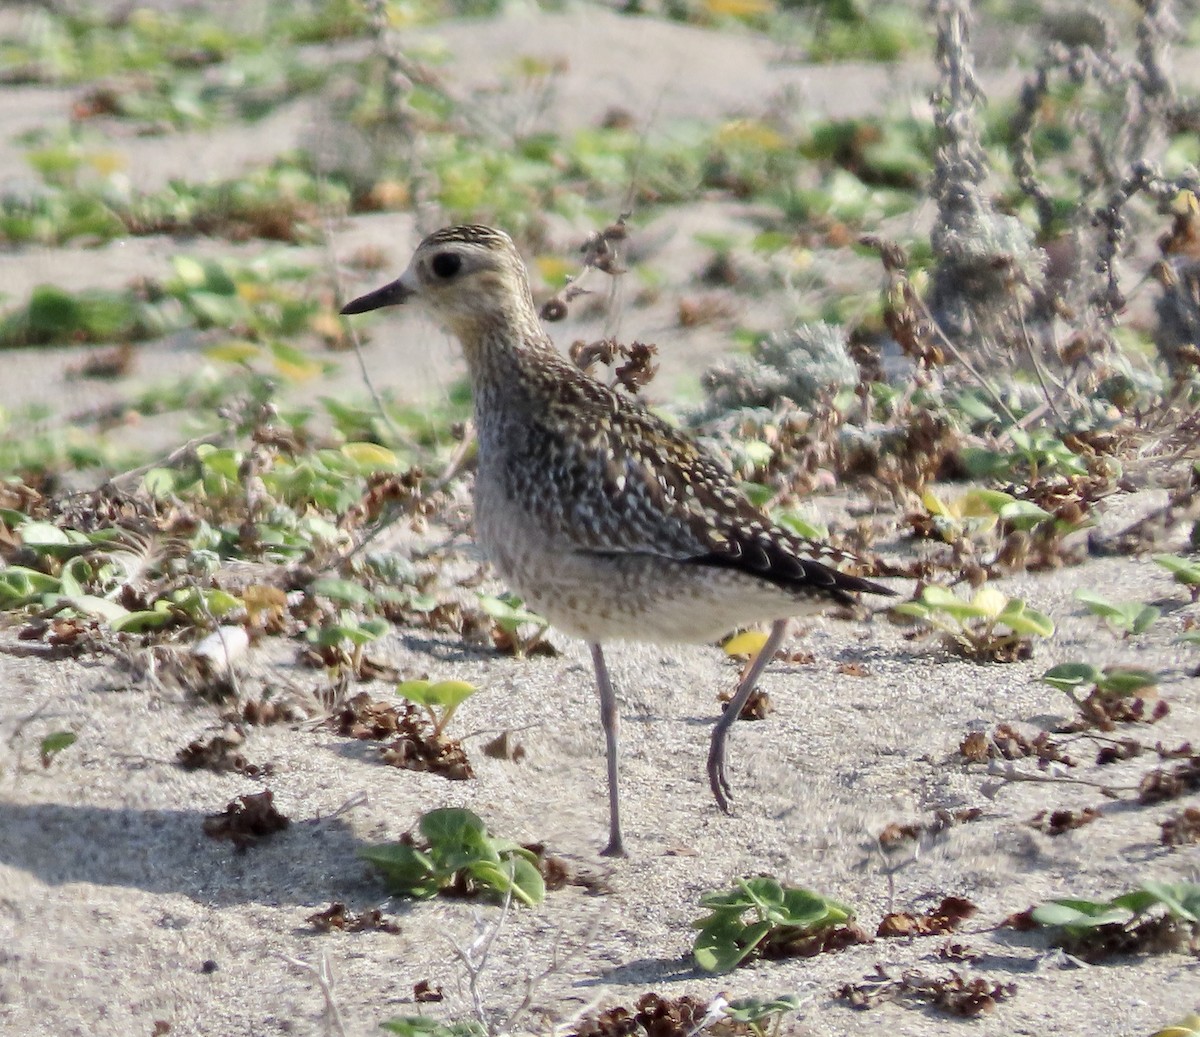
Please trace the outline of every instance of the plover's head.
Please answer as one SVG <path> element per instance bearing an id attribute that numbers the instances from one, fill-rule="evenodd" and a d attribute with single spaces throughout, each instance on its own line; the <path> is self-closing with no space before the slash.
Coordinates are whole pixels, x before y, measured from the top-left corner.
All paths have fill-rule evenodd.
<path id="1" fill-rule="evenodd" d="M 349 302 L 340 312 L 349 315 L 413 301 L 423 302 L 434 316 L 464 340 L 491 328 L 536 320 L 524 265 L 511 239 L 504 232 L 485 226 L 469 225 L 444 228 L 428 236 L 418 247 L 404 273 L 392 283 Z"/>

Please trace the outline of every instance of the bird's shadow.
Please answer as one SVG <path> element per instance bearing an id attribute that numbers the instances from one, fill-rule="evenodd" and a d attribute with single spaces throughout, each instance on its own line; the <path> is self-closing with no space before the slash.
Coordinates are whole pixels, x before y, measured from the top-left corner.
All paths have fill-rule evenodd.
<path id="1" fill-rule="evenodd" d="M 406 631 L 400 633 L 399 639 L 404 648 L 414 653 L 447 663 L 487 662 L 504 658 L 503 654 L 492 647 L 485 645 L 475 645 L 465 641 L 460 637 L 453 639 L 433 633 Z"/>
<path id="2" fill-rule="evenodd" d="M 346 821 L 337 817 L 297 821 L 239 851 L 228 841 L 217 841 L 203 834 L 204 812 L 196 809 L 145 809 L 50 803 L 24 804 L 0 803 L 0 865 L 29 873 L 51 888 L 75 883 L 132 888 L 155 894 L 180 894 L 208 907 L 255 903 L 274 905 L 321 905 L 335 898 L 351 904 L 374 905 L 381 899 L 381 890 L 357 855 L 362 843 L 354 837 Z"/>

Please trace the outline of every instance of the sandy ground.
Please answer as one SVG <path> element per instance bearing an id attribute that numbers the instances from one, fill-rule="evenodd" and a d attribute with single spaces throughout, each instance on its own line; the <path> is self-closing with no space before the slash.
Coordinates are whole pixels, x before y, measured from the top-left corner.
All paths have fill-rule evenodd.
<path id="1" fill-rule="evenodd" d="M 416 631 L 394 630 L 376 652 L 405 673 L 472 680 L 483 690 L 459 712 L 478 779 L 460 784 L 378 765 L 370 748 L 310 723 L 251 729 L 244 755 L 275 770 L 266 782 L 292 827 L 242 855 L 202 835 L 202 818 L 265 782 L 177 768 L 178 748 L 221 727 L 217 710 L 116 666 L 111 658 L 55 660 L 0 630 L 0 1033 L 18 1035 L 192 1034 L 213 1036 L 334 1033 L 314 970 L 329 969 L 331 995 L 347 1034 L 368 1034 L 387 1016 L 413 1013 L 412 986 L 423 979 L 445 987 L 446 1001 L 421 1009 L 440 1019 L 471 1019 L 473 1003 L 452 948 L 500 926 L 478 985 L 479 1000 L 498 1031 L 562 1032 L 588 1005 L 630 1003 L 641 993 L 748 996 L 800 993 L 806 1005 L 787 1033 L 928 1035 L 967 1025 L 974 1034 L 1147 1034 L 1200 1005 L 1200 965 L 1180 954 L 1085 967 L 1046 949 L 1043 938 L 992 929 L 1005 916 L 1053 895 L 1108 897 L 1148 879 L 1196 881 L 1200 850 L 1159 845 L 1159 822 L 1198 797 L 1152 807 L 1106 801 L 1092 785 L 1005 782 L 962 764 L 956 753 L 964 734 L 1011 720 L 1030 733 L 1066 719 L 1067 700 L 1035 679 L 1053 663 L 1082 659 L 1156 669 L 1172 714 L 1141 739 L 1200 743 L 1197 653 L 1174 638 L 1196 607 L 1149 559 L 1117 558 L 1002 584 L 1055 618 L 1059 631 L 1027 664 L 977 666 L 886 622 L 811 621 L 798 642 L 816 661 L 774 665 L 763 682 L 778 707 L 766 722 L 738 724 L 732 739 L 735 816 L 717 812 L 702 772 L 717 691 L 736 681 L 736 667 L 713 648 L 616 647 L 609 656 L 623 701 L 622 786 L 632 858 L 614 863 L 597 858 L 605 822 L 602 749 L 590 666 L 583 646 L 559 639 L 563 656 L 520 662 Z M 568 57 L 554 117 L 593 120 L 610 105 L 705 117 L 757 110 L 786 86 L 801 87 L 817 113 L 876 111 L 884 94 L 922 104 L 923 72 L 854 66 L 796 69 L 765 42 L 594 13 L 439 28 L 462 89 L 488 82 L 516 52 Z M 692 922 L 702 893 L 763 871 L 851 903 L 869 929 L 888 908 L 928 910 L 947 893 L 970 897 L 981 909 L 961 939 L 982 955 L 967 971 L 1018 989 L 994 1014 L 969 1024 L 896 1004 L 856 1014 L 831 995 L 882 965 L 946 974 L 937 939 L 880 942 L 813 959 L 766 963 L 712 978 L 691 965 Z M 365 844 L 398 837 L 424 810 L 444 805 L 470 806 L 498 833 L 541 842 L 609 885 L 603 896 L 568 887 L 531 911 L 447 901 L 393 902 L 355 854 Z M 667 387 L 687 382 L 727 345 L 722 328 L 678 329 L 669 310 L 695 273 L 694 231 L 746 217 L 728 207 L 699 205 L 687 222 L 644 227 L 640 243 L 673 278 L 661 307 L 627 314 L 623 332 L 661 341 Z M 294 145 L 310 124 L 304 112 L 286 110 L 249 137 L 236 128 L 129 145 L 148 184 L 199 166 L 219 176 Z M 43 280 L 110 286 L 163 269 L 180 242 L 123 241 L 102 250 L 32 250 L 0 256 L 0 282 L 13 299 Z M 142 349 L 134 382 L 99 388 L 60 380 L 74 350 L 5 355 L 0 406 L 41 392 L 69 412 L 198 362 L 193 343 L 181 339 Z M 368 357 L 376 378 L 415 393 L 443 390 L 458 368 L 450 349 L 418 321 L 379 322 Z M 0 90 L 0 176 L 17 176 L 20 163 L 7 138 L 30 123 L 63 119 L 69 91 Z M 874 839 L 887 822 L 928 820 L 935 809 L 982 808 L 981 819 L 956 827 L 908 861 L 885 862 Z M 1077 586 L 1162 605 L 1165 616 L 1149 633 L 1123 642 L 1071 599 Z M 252 649 L 241 678 L 311 701 L 323 678 L 295 665 L 291 645 Z M 305 918 L 338 899 L 359 910 L 380 904 L 399 921 L 401 933 L 315 934 Z M 379 217 L 342 226 L 333 245 L 342 256 L 364 241 L 383 244 L 398 267 L 418 232 L 406 217 Z M 1160 762 L 1151 754 L 1099 771 L 1085 742 L 1074 776 L 1130 787 Z M 1102 806 L 1101 820 L 1053 838 L 1027 825 L 1040 810 Z M 512 729 L 529 754 L 520 764 L 489 759 L 477 748 L 489 733 Z M 1105 522 L 1117 529 L 1159 499 L 1151 492 L 1112 500 Z M 68 728 L 80 739 L 44 770 L 36 757 L 40 738 Z M 326 390 L 363 394 L 350 372 Z M 555 331 L 561 342 L 590 332 L 587 323 Z M 711 76 L 714 63 L 737 64 L 738 77 Z"/>

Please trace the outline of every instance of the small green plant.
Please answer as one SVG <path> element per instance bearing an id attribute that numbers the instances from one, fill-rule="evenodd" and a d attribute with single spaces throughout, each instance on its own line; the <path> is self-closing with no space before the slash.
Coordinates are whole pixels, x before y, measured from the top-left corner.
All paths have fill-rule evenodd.
<path id="1" fill-rule="evenodd" d="M 316 648 L 328 649 L 338 653 L 343 652 L 349 646 L 348 656 L 340 656 L 348 662 L 354 673 L 361 673 L 363 655 L 366 645 L 385 635 L 390 625 L 387 620 L 380 618 L 368 619 L 362 617 L 351 609 L 340 609 L 335 619 L 316 628 L 310 628 L 306 635 L 308 642 Z"/>
<path id="2" fill-rule="evenodd" d="M 1153 555 L 1153 561 L 1169 571 L 1174 577 L 1176 582 L 1187 588 L 1193 602 L 1200 600 L 1200 560 L 1183 558 L 1175 555 L 1165 554 Z"/>
<path id="3" fill-rule="evenodd" d="M 426 709 L 434 728 L 432 736 L 435 740 L 440 737 L 460 704 L 478 691 L 477 687 L 467 682 L 452 680 L 433 682 L 425 679 L 404 681 L 396 687 L 396 694 Z"/>
<path id="4" fill-rule="evenodd" d="M 21 607 L 39 601 L 46 595 L 54 595 L 60 591 L 61 581 L 57 578 L 24 566 L 10 566 L 0 572 L 0 612 Z"/>
<path id="5" fill-rule="evenodd" d="M 0 349 L 55 344 L 70 344 L 140 340 L 173 330 L 172 324 L 158 308 L 135 297 L 132 293 L 90 289 L 74 293 L 53 285 L 42 285 L 33 289 L 27 304 L 8 313 L 0 322 Z"/>
<path id="6" fill-rule="evenodd" d="M 58 731 L 50 734 L 41 739 L 39 746 L 39 758 L 43 768 L 49 768 L 55 757 L 76 742 L 78 736 L 72 731 Z"/>
<path id="7" fill-rule="evenodd" d="M 1094 592 L 1084 589 L 1075 591 L 1074 597 L 1092 613 L 1102 619 L 1113 633 L 1120 633 L 1126 638 L 1133 634 L 1140 634 L 1146 631 L 1161 615 L 1159 608 L 1138 602 L 1127 602 L 1115 603 Z"/>
<path id="8" fill-rule="evenodd" d="M 926 490 L 922 496 L 930 527 L 945 542 L 954 543 L 963 538 L 990 532 L 1002 525 L 1005 531 L 1012 530 L 1029 531 L 1040 528 L 1061 537 L 1092 525 L 1091 520 L 1069 521 L 1058 518 L 1032 501 L 1019 499 L 1005 492 L 975 487 L 961 496 L 944 500 L 931 490 Z"/>
<path id="9" fill-rule="evenodd" d="M 800 1007 L 800 999 L 794 995 L 782 995 L 768 1000 L 750 997 L 730 1001 L 723 1008 L 724 1015 L 732 1022 L 748 1028 L 753 1037 L 777 1037 L 781 1032 L 784 1020 L 790 1014 L 798 1011 Z"/>
<path id="10" fill-rule="evenodd" d="M 1128 954 L 1140 951 L 1157 952 L 1194 947 L 1200 935 L 1200 883 L 1173 884 L 1145 881 L 1137 889 L 1107 901 L 1093 901 L 1082 899 L 1057 899 L 1035 907 L 1030 913 L 1032 923 L 1052 931 L 1056 942 L 1069 952 L 1089 960 L 1095 960 L 1115 954 Z"/>
<path id="11" fill-rule="evenodd" d="M 469 1021 L 446 1023 L 422 1016 L 403 1016 L 390 1019 L 380 1024 L 380 1028 L 401 1037 L 487 1037 L 487 1030 L 478 1021 Z"/>
<path id="12" fill-rule="evenodd" d="M 34 288 L 27 303 L 0 317 L 0 348 L 47 345 L 140 340 L 188 328 L 221 328 L 241 338 L 267 343 L 273 366 L 286 378 L 296 381 L 320 374 L 324 367 L 300 350 L 277 339 L 302 335 L 329 315 L 307 286 L 293 283 L 308 280 L 311 271 L 283 253 L 241 261 L 173 257 L 174 275 L 161 285 L 140 285 L 118 292 L 94 289 L 73 293 L 49 284 Z M 226 346 L 224 354 L 251 358 L 261 351 L 241 345 L 235 351 Z"/>
<path id="13" fill-rule="evenodd" d="M 946 588 L 932 585 L 924 588 L 919 599 L 896 606 L 895 612 L 921 620 L 944 634 L 950 644 L 967 657 L 978 660 L 1011 661 L 1028 656 L 1031 651 L 1030 637 L 1051 637 L 1055 626 L 1047 616 L 1029 607 L 1020 599 L 1010 599 L 997 589 L 987 586 L 979 590 L 970 601 L 965 601 Z"/>
<path id="14" fill-rule="evenodd" d="M 27 553 L 36 556 L 36 566 L 12 566 L 0 572 L 0 612 L 36 605 L 59 616 L 79 616 L 101 620 L 117 633 L 141 633 L 181 622 L 202 626 L 244 607 L 241 599 L 219 588 L 181 587 L 171 590 L 148 591 L 145 586 L 162 574 L 154 543 L 138 544 L 137 538 L 117 527 L 105 527 L 88 532 L 43 521 L 23 521 L 19 512 L 0 512 L 0 520 L 11 523 Z M 136 597 L 146 597 L 145 607 L 132 611 L 117 601 L 124 591 L 137 583 Z"/>
<path id="15" fill-rule="evenodd" d="M 1065 693 L 1079 710 L 1080 718 L 1074 723 L 1089 727 L 1094 726 L 1110 731 L 1116 723 L 1154 722 L 1166 715 L 1169 707 L 1162 701 L 1149 705 L 1157 696 L 1158 674 L 1138 668 L 1113 666 L 1100 669 L 1086 663 L 1065 663 L 1051 668 L 1042 675 L 1041 680 Z"/>
<path id="16" fill-rule="evenodd" d="M 521 599 L 509 593 L 500 596 L 480 595 L 479 602 L 483 610 L 492 620 L 501 637 L 495 638 L 499 647 L 510 647 L 513 654 L 520 658 L 528 655 L 541 640 L 549 625 L 544 618 L 524 608 Z M 526 634 L 522 636 L 521 629 L 526 628 Z"/>
<path id="17" fill-rule="evenodd" d="M 424 813 L 418 823 L 418 833 L 426 844 L 420 847 L 412 840 L 365 848 L 359 855 L 380 869 L 392 893 L 424 899 L 443 893 L 464 896 L 484 894 L 502 900 L 510 897 L 530 906 L 540 903 L 545 895 L 544 881 L 537 867 L 535 854 L 514 841 L 491 836 L 480 818 L 468 809 L 442 808 Z"/>
<path id="18" fill-rule="evenodd" d="M 1158 684 L 1157 675 L 1150 671 L 1135 668 L 1119 667 L 1107 667 L 1100 669 L 1086 663 L 1065 663 L 1051 668 L 1042 675 L 1041 680 L 1063 692 L 1079 707 L 1089 698 L 1123 698 L 1154 687 Z M 1078 691 L 1090 689 L 1084 699 L 1079 698 Z"/>
<path id="19" fill-rule="evenodd" d="M 1010 495 L 997 491 L 975 488 L 956 498 L 943 499 L 928 488 L 922 495 L 922 502 L 929 517 L 928 521 L 934 532 L 948 544 L 981 532 L 993 531 L 999 521 L 1001 508 L 1014 500 Z"/>
<path id="20" fill-rule="evenodd" d="M 1048 430 L 1029 430 L 1013 427 L 1008 430 L 1008 437 L 1013 449 L 1003 454 L 989 449 L 971 447 L 962 449 L 960 456 L 969 473 L 975 477 L 989 476 L 993 478 L 1019 480 L 1031 483 L 1048 476 L 1078 477 L 1088 475 L 1088 463 Z"/>
<path id="21" fill-rule="evenodd" d="M 773 878 L 764 876 L 750 879 L 739 879 L 731 891 L 705 894 L 700 904 L 711 913 L 692 924 L 699 931 L 692 952 L 699 967 L 708 972 L 727 972 L 753 956 L 777 957 L 800 953 L 803 948 L 821 949 L 821 940 L 834 929 L 852 920 L 853 912 L 846 906 L 799 887 L 785 886 Z"/>

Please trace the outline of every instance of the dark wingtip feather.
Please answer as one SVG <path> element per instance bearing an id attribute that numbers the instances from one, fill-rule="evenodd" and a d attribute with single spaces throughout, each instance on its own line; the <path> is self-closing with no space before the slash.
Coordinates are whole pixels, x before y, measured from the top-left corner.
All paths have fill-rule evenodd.
<path id="1" fill-rule="evenodd" d="M 788 539 L 756 538 L 730 542 L 725 550 L 710 553 L 690 559 L 695 564 L 737 569 L 792 592 L 803 595 L 826 596 L 833 604 L 854 605 L 853 594 L 865 593 L 896 597 L 896 591 L 870 580 L 841 572 L 821 562 L 800 556 L 797 546 Z"/>

